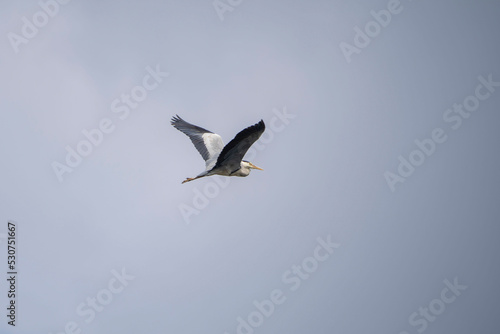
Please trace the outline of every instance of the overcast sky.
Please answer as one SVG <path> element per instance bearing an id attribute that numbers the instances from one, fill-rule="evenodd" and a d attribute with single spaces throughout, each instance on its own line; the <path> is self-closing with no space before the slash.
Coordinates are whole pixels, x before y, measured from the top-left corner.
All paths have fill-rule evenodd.
<path id="1" fill-rule="evenodd" d="M 276 0 L 96 1 L 3 1 L 0 5 L 0 109 L 0 149 L 2 155 L 0 193 L 0 262 L 7 277 L 7 221 L 17 222 L 16 327 L 7 324 L 8 282 L 0 284 L 3 310 L 0 333 L 215 333 L 314 333 L 323 334 L 396 333 L 497 333 L 500 295 L 498 262 L 500 226 L 500 160 L 498 156 L 500 108 L 500 5 L 494 1 L 377 1 Z M 211 177 L 184 184 L 180 181 L 203 172 L 204 162 L 188 138 L 169 124 L 173 114 L 221 135 L 227 144 L 238 131 L 263 119 L 268 128 L 245 158 L 264 169 L 244 178 Z"/>

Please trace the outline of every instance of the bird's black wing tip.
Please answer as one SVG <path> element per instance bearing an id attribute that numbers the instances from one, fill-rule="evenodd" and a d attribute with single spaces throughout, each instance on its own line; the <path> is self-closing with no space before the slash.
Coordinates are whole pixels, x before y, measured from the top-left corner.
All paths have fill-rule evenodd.
<path id="1" fill-rule="evenodd" d="M 261 119 L 259 122 L 254 125 L 256 128 L 261 129 L 265 129 L 265 124 L 263 120 Z"/>
<path id="2" fill-rule="evenodd" d="M 171 125 L 173 125 L 177 122 L 182 121 L 182 118 L 177 114 L 171 118 Z"/>

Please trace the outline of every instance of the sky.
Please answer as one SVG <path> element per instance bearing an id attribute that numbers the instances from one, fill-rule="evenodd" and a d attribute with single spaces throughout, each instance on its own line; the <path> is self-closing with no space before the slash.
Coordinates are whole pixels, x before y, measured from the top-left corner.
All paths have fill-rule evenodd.
<path id="1" fill-rule="evenodd" d="M 207 0 L 122 2 L 118 1 L 30 0 L 0 3 L 0 149 L 3 159 L 0 168 L 0 260 L 3 273 L 1 333 L 213 333 L 218 334 L 329 333 L 498 333 L 500 200 L 498 145 L 500 141 L 500 50 L 498 43 L 500 4 L 494 1 L 429 1 L 393 0 L 359 1 Z M 204 170 L 204 162 L 187 137 L 169 124 L 173 115 L 220 134 L 227 144 L 239 131 L 264 119 L 266 131 L 245 157 L 263 169 L 243 178 L 212 177 L 181 184 L 186 177 L 194 177 Z"/>

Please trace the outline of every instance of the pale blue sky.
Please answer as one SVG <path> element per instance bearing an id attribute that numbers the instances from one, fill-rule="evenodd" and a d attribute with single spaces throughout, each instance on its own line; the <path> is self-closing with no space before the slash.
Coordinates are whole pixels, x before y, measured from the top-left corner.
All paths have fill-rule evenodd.
<path id="1" fill-rule="evenodd" d="M 54 17 L 44 14 L 37 0 L 0 4 L 1 94 L 0 149 L 4 158 L 1 167 L 0 232 L 5 234 L 8 219 L 19 223 L 19 298 L 16 330 L 7 325 L 4 314 L 0 327 L 2 333 L 59 333 L 74 325 L 84 333 L 246 333 L 334 333 L 498 333 L 498 260 L 500 161 L 497 157 L 499 140 L 500 70 L 498 40 L 500 5 L 492 1 L 337 1 L 220 1 L 235 4 L 220 17 L 211 1 L 71 1 L 55 9 L 53 0 L 42 0 Z M 205 164 L 187 137 L 168 124 L 173 114 L 220 134 L 226 143 L 240 130 L 263 119 L 268 129 L 249 159 L 265 171 L 253 171 L 249 177 L 225 179 L 206 178 L 185 184 L 180 182 L 201 172 Z M 404 181 L 389 185 L 384 174 L 397 174 L 401 159 L 419 158 L 417 141 L 426 141 L 437 127 L 446 137 Z M 53 163 L 66 164 L 67 146 L 76 151 L 86 138 L 82 131 L 96 129 L 104 122 L 109 133 L 95 135 L 91 153 L 59 181 Z M 355 27 L 364 28 L 375 27 L 369 45 L 352 54 L 348 62 L 340 46 L 342 42 L 355 47 Z M 473 111 L 463 113 L 461 126 L 454 130 L 444 113 L 465 101 Z M 399 8 L 385 28 L 377 24 L 371 11 L 383 16 L 387 8 Z M 259 317 L 257 304 L 274 298 L 272 315 Z M 22 40 L 27 32 L 35 17 L 40 26 L 35 36 Z M 0 234 L 0 261 L 6 263 L 5 238 Z M 0 285 L 4 306 L 7 302 L 5 283 Z M 321 247 L 329 237 L 336 248 Z M 126 104 L 127 96 L 137 96 L 136 103 Z"/>

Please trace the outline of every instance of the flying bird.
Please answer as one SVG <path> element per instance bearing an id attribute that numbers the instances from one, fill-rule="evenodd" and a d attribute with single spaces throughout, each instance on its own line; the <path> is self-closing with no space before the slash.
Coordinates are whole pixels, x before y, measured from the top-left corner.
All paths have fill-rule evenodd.
<path id="1" fill-rule="evenodd" d="M 174 127 L 188 136 L 205 161 L 206 165 L 205 171 L 193 178 L 186 178 L 182 183 L 192 181 L 207 176 L 216 175 L 246 177 L 250 174 L 251 169 L 264 170 L 254 165 L 250 162 L 242 159 L 248 150 L 252 145 L 262 134 L 265 130 L 265 124 L 262 120 L 254 125 L 248 127 L 241 131 L 224 147 L 222 138 L 217 134 L 205 129 L 189 123 L 185 121 L 177 115 L 171 118 L 171 123 Z"/>

